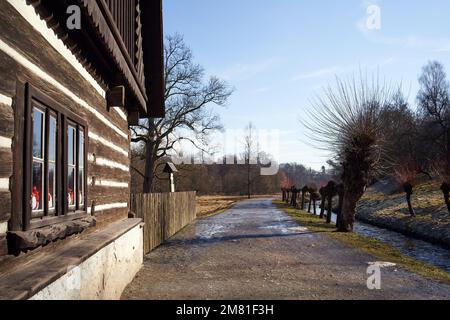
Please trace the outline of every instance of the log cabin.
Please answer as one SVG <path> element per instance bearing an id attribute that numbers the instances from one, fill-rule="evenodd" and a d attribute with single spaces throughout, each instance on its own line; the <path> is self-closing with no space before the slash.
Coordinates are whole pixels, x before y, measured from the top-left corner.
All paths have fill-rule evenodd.
<path id="1" fill-rule="evenodd" d="M 130 136 L 129 127 L 143 118 L 164 116 L 163 41 L 162 0 L 0 0 L 0 299 L 117 299 L 142 265 L 142 224 L 129 210 L 130 176 Z"/>

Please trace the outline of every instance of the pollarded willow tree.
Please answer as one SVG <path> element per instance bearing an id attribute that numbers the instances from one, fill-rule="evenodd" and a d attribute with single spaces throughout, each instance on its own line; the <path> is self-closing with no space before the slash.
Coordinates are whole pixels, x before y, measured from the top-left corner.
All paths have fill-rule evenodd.
<path id="1" fill-rule="evenodd" d="M 311 102 L 312 108 L 307 112 L 305 118 L 301 120 L 308 132 L 308 138 L 313 141 L 315 147 L 332 152 L 336 162 L 340 163 L 342 173 L 341 178 L 344 189 L 341 214 L 338 229 L 342 232 L 352 232 L 354 223 L 357 203 L 363 195 L 373 175 L 377 174 L 382 168 L 384 137 L 383 123 L 380 116 L 384 108 L 391 101 L 393 92 L 388 85 L 381 83 L 376 76 L 371 77 L 360 75 L 359 79 L 343 80 L 337 78 L 335 87 L 329 87 L 324 90 L 323 96 L 319 96 Z"/>
<path id="2" fill-rule="evenodd" d="M 145 160 L 145 169 L 143 173 L 137 168 L 132 168 L 144 179 L 143 188 L 144 193 L 152 192 L 155 177 L 158 178 L 157 173 L 158 166 L 163 164 L 160 160 L 173 154 L 176 147 L 182 141 L 188 142 L 198 149 L 207 152 L 207 144 L 209 135 L 213 132 L 221 129 L 220 119 L 210 106 L 224 106 L 233 91 L 226 82 L 216 77 L 206 78 L 204 69 L 194 62 L 194 58 L 191 50 L 186 44 L 182 36 L 176 34 L 167 38 L 164 45 L 165 75 L 165 100 L 166 116 L 161 119 L 146 119 L 141 121 L 139 125 L 132 128 L 133 155 Z"/>

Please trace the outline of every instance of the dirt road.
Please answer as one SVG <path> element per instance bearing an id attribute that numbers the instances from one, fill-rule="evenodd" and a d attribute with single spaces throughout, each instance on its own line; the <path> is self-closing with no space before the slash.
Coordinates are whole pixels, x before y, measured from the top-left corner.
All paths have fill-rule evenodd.
<path id="1" fill-rule="evenodd" d="M 300 226 L 292 219 L 273 205 L 270 200 L 254 200 L 239 203 L 223 214 L 199 220 L 179 233 L 166 244 L 160 247 L 145 258 L 144 267 L 123 295 L 123 299 L 323 299 L 450 299 L 450 286 L 445 284 L 429 280 L 396 267 L 381 268 L 381 290 L 368 290 L 367 285 L 367 270 L 369 263 L 377 261 L 374 257 L 344 245 L 323 233 L 313 233 Z"/>

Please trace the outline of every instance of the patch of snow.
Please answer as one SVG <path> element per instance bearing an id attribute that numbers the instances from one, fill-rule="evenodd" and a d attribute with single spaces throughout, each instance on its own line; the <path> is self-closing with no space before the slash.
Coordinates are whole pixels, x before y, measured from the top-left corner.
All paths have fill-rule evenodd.
<path id="1" fill-rule="evenodd" d="M 379 267 L 382 268 L 395 267 L 396 265 L 395 263 L 387 262 L 375 261 L 377 262 L 368 262 L 368 265 L 374 265 Z"/>

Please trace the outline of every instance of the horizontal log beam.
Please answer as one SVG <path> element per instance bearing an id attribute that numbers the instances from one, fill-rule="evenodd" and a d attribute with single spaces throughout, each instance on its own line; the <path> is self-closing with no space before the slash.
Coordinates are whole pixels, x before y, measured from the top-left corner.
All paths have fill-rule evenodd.
<path id="1" fill-rule="evenodd" d="M 95 218 L 89 216 L 82 219 L 54 225 L 40 229 L 23 232 L 12 232 L 8 233 L 8 242 L 10 253 L 16 255 L 20 254 L 20 252 L 24 252 L 35 249 L 41 246 L 44 246 L 54 241 L 64 239 L 72 235 L 81 233 L 87 229 L 96 225 L 96 221 Z"/>
<path id="2" fill-rule="evenodd" d="M 124 108 L 125 106 L 125 87 L 123 86 L 117 86 L 108 90 L 106 93 L 107 111 L 109 112 L 111 108 L 117 107 L 120 108 Z"/>
<path id="3" fill-rule="evenodd" d="M 132 126 L 135 126 L 139 124 L 140 115 L 138 111 L 132 111 L 134 112 L 129 112 L 128 117 L 128 124 Z"/>

